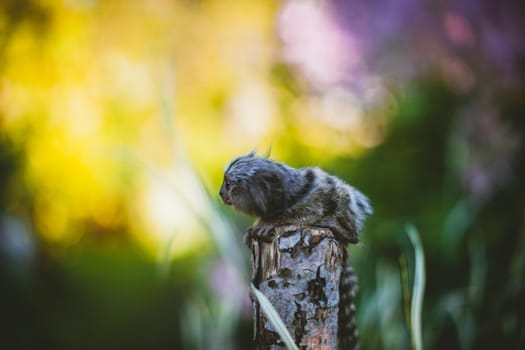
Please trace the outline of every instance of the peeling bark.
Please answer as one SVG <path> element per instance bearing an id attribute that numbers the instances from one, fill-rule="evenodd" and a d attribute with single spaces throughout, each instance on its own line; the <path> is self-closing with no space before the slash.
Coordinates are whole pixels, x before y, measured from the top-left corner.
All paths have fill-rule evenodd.
<path id="1" fill-rule="evenodd" d="M 253 270 L 252 282 L 268 298 L 279 314 L 300 349 L 325 350 L 337 350 L 339 298 L 339 281 L 345 261 L 346 247 L 339 245 L 330 229 L 292 225 L 274 227 L 269 237 L 252 237 L 251 244 Z M 255 324 L 254 335 L 257 350 L 286 349 L 271 323 L 266 319 L 257 302 L 253 300 Z"/>

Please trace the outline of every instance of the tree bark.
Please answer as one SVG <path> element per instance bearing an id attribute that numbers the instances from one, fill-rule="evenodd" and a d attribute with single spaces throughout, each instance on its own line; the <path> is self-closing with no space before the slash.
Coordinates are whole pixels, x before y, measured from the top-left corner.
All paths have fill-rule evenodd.
<path id="1" fill-rule="evenodd" d="M 346 262 L 346 248 L 339 243 L 329 229 L 293 225 L 275 226 L 268 237 L 252 237 L 250 242 L 251 246 L 253 271 L 252 282 L 270 301 L 277 311 L 300 349 L 325 350 L 337 350 L 339 298 L 339 285 L 341 273 Z M 256 350 L 286 349 L 273 326 L 266 318 L 257 301 L 253 299 L 254 317 L 254 334 Z"/>

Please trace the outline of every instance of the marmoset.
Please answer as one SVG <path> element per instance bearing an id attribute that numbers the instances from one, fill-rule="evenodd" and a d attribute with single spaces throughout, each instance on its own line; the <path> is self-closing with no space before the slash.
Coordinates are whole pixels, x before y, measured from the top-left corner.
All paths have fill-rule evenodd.
<path id="1" fill-rule="evenodd" d="M 332 230 L 338 240 L 344 244 L 359 242 L 358 232 L 362 229 L 366 216 L 372 214 L 372 208 L 367 197 L 356 189 L 335 176 L 331 175 L 316 167 L 308 167 L 296 169 L 263 157 L 256 156 L 254 151 L 250 153 L 236 158 L 225 169 L 223 182 L 220 191 L 220 195 L 225 204 L 231 205 L 238 210 L 259 219 L 254 228 L 258 228 L 257 233 L 264 235 L 272 225 L 284 225 L 289 224 L 310 225 L 328 228 Z"/>
<path id="2" fill-rule="evenodd" d="M 343 245 L 360 241 L 358 234 L 362 228 L 366 217 L 372 213 L 372 208 L 367 197 L 356 189 L 335 176 L 331 175 L 316 167 L 309 167 L 298 169 L 276 162 L 265 157 L 259 157 L 253 152 L 236 158 L 229 163 L 224 172 L 224 179 L 219 193 L 225 204 L 232 205 L 235 209 L 258 218 L 258 222 L 248 231 L 248 242 L 254 234 L 264 237 L 269 234 L 274 226 L 292 224 L 317 226 L 329 228 Z M 353 270 L 347 263 L 345 253 L 345 263 L 341 274 L 339 288 L 340 304 L 339 302 L 338 348 L 348 350 L 358 349 L 358 335 L 355 317 L 355 295 L 357 288 L 357 278 Z"/>

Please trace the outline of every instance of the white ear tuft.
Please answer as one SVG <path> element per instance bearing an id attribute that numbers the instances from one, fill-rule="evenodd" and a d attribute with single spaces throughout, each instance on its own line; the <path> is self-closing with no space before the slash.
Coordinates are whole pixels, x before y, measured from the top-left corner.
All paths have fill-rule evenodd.
<path id="1" fill-rule="evenodd" d="M 270 144 L 266 152 L 263 157 L 267 159 L 270 157 L 272 147 L 271 144 Z"/>

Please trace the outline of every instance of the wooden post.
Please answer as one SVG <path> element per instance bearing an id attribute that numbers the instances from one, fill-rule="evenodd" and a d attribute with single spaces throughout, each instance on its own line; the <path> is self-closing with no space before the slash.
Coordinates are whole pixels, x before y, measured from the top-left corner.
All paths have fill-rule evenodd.
<path id="1" fill-rule="evenodd" d="M 279 314 L 300 350 L 337 350 L 337 343 L 339 300 L 339 281 L 345 261 L 346 248 L 337 241 L 331 231 L 323 228 L 291 225 L 273 227 L 273 235 L 268 239 L 252 237 L 251 244 L 253 272 L 252 283 L 268 298 Z M 285 349 L 279 336 L 260 308 L 256 300 L 253 300 L 254 316 L 254 333 L 256 350 Z"/>

